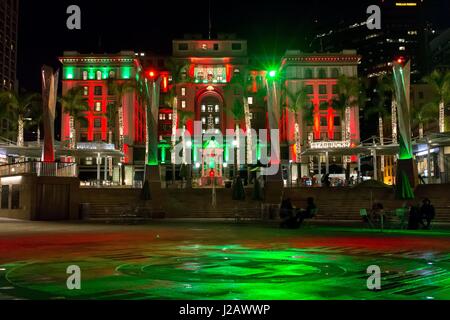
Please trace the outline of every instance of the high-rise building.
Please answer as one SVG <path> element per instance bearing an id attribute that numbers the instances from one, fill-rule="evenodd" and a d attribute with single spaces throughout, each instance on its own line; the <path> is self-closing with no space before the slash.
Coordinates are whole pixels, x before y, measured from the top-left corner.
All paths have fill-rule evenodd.
<path id="1" fill-rule="evenodd" d="M 413 83 L 419 80 L 430 71 L 428 45 L 430 39 L 433 35 L 433 31 L 429 24 L 424 17 L 424 0 L 410 0 L 406 1 L 394 0 L 373 1 L 381 8 L 381 29 L 369 29 L 366 21 L 344 20 L 338 25 L 319 32 L 313 41 L 312 45 L 317 51 L 334 52 L 346 49 L 356 49 L 362 57 L 358 74 L 370 77 L 375 77 L 390 71 L 392 67 L 392 61 L 399 57 L 411 60 L 411 75 Z"/>
<path id="2" fill-rule="evenodd" d="M 19 0 L 2 0 L 0 3 L 0 89 L 5 89 L 10 90 L 16 88 L 17 44 L 18 24 L 18 12 Z"/>

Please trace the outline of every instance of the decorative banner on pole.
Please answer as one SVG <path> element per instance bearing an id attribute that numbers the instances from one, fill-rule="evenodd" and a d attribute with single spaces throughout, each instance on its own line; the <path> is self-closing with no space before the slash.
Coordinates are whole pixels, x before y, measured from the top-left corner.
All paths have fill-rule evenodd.
<path id="1" fill-rule="evenodd" d="M 394 61 L 393 72 L 394 82 L 397 106 L 399 129 L 399 159 L 397 162 L 396 185 L 396 197 L 400 199 L 414 199 L 414 187 L 418 184 L 418 180 L 416 164 L 413 157 L 411 137 L 410 112 L 410 61 L 404 66 L 400 63 Z"/>
<path id="2" fill-rule="evenodd" d="M 158 165 L 158 132 L 157 123 L 159 108 L 159 98 L 160 86 L 161 78 L 155 81 L 151 81 L 150 83 L 146 80 L 147 101 L 146 106 L 146 165 Z"/>
<path id="3" fill-rule="evenodd" d="M 42 88 L 43 110 L 44 138 L 44 143 L 42 151 L 42 155 L 41 159 L 45 162 L 55 162 L 54 141 L 54 131 L 55 111 L 57 98 L 58 84 L 59 71 L 53 72 L 53 68 L 44 65 L 41 70 L 42 80 Z"/>

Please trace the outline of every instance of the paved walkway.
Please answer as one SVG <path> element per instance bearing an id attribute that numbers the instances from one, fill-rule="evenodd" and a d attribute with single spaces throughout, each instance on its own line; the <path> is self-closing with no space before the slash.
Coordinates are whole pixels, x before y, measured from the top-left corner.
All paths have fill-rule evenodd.
<path id="1" fill-rule="evenodd" d="M 446 230 L 418 231 L 390 231 L 383 232 L 344 227 L 308 226 L 299 230 L 281 230 L 272 225 L 234 224 L 230 223 L 158 222 L 142 225 L 116 225 L 97 223 L 37 222 L 6 220 L 0 221 L 0 299 L 167 299 L 450 299 L 450 232 Z M 67 276 L 66 270 L 69 265 L 78 265 L 81 269 L 81 290 L 68 290 L 66 284 Z M 367 289 L 367 268 L 372 264 L 381 268 L 381 290 L 371 291 Z"/>

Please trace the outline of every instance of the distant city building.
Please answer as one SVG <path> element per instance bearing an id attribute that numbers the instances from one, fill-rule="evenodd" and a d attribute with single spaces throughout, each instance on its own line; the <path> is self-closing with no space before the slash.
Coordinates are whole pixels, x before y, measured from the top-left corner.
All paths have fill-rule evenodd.
<path id="1" fill-rule="evenodd" d="M 17 67 L 17 49 L 18 27 L 18 12 L 19 0 L 2 0 L 0 3 L 0 90 L 13 90 L 17 89 L 17 81 L 16 77 Z M 2 136 L 9 136 L 10 132 L 10 124 L 8 119 L 1 119 L 0 128 L 0 132 Z"/>
<path id="2" fill-rule="evenodd" d="M 429 61 L 428 43 L 434 32 L 423 18 L 423 1 L 417 0 L 404 2 L 392 0 L 373 2 L 381 7 L 381 29 L 370 30 L 367 26 L 366 21 L 344 21 L 334 29 L 324 30 L 317 34 L 312 44 L 313 49 L 323 52 L 336 52 L 347 48 L 356 49 L 362 57 L 358 73 L 369 77 L 374 77 L 390 71 L 392 67 L 392 61 L 400 56 L 411 60 L 411 75 L 413 81 L 418 81 L 430 70 Z"/>
<path id="3" fill-rule="evenodd" d="M 16 88 L 17 49 L 18 19 L 18 12 L 19 0 L 2 0 L 0 3 L 0 88 L 9 90 Z"/>

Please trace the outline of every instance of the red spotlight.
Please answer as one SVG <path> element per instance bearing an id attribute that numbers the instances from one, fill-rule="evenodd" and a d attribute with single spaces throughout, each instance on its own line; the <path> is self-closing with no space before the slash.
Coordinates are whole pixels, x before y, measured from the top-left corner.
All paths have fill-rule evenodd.
<path id="1" fill-rule="evenodd" d="M 405 58 L 401 56 L 397 58 L 396 57 L 396 62 L 399 64 L 403 65 L 405 62 Z"/>
<path id="2" fill-rule="evenodd" d="M 147 70 L 147 77 L 151 79 L 152 79 L 156 78 L 157 74 L 157 72 L 153 70 L 149 70 L 148 72 Z"/>

